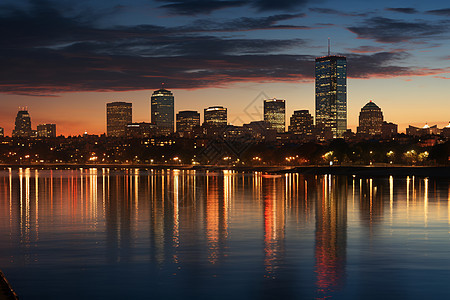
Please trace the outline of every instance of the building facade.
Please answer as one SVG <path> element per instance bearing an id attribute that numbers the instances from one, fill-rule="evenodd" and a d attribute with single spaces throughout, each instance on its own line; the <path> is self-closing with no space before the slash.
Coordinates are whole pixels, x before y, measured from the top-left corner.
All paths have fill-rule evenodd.
<path id="1" fill-rule="evenodd" d="M 362 108 L 359 117 L 359 125 L 357 128 L 357 134 L 368 135 L 373 136 L 377 135 L 381 135 L 382 131 L 383 119 L 383 114 L 380 107 L 377 106 L 374 102 L 370 101 Z"/>
<path id="2" fill-rule="evenodd" d="M 172 134 L 174 131 L 174 117 L 175 119 L 174 110 L 174 97 L 172 92 L 163 88 L 152 93 L 151 99 L 151 123 L 155 124 L 157 131 L 157 135 L 167 136 Z"/>
<path id="3" fill-rule="evenodd" d="M 289 129 L 288 131 L 294 134 L 310 134 L 312 133 L 313 125 L 313 118 L 312 116 L 309 112 L 309 110 L 296 110 L 290 118 L 290 124 Z"/>
<path id="4" fill-rule="evenodd" d="M 126 128 L 127 124 L 132 123 L 132 103 L 122 102 L 114 102 L 110 103 L 107 103 L 107 137 L 126 137 Z"/>
<path id="5" fill-rule="evenodd" d="M 268 123 L 271 129 L 274 129 L 277 133 L 281 133 L 285 132 L 285 118 L 286 120 L 285 111 L 285 100 L 281 99 L 277 99 L 273 98 L 275 99 L 270 99 L 264 100 L 264 121 Z"/>
<path id="6" fill-rule="evenodd" d="M 227 108 L 225 108 L 221 106 L 213 106 L 204 109 L 204 125 L 209 126 L 218 126 L 223 127 L 227 125 Z"/>
<path id="7" fill-rule="evenodd" d="M 4 128 L 0 127 L 0 137 L 4 137 Z"/>
<path id="8" fill-rule="evenodd" d="M 50 138 L 55 138 L 56 136 L 56 124 L 41 124 L 37 126 L 37 137 Z"/>
<path id="9" fill-rule="evenodd" d="M 392 138 L 398 135 L 398 125 L 391 122 L 388 122 L 384 121 L 382 125 L 381 134 L 383 139 Z"/>
<path id="10" fill-rule="evenodd" d="M 449 124 L 442 129 L 442 134 L 445 136 L 443 137 L 450 138 L 450 121 Z"/>
<path id="11" fill-rule="evenodd" d="M 406 129 L 406 134 L 412 136 L 421 136 L 432 135 L 436 135 L 440 134 L 440 131 L 437 125 L 430 126 L 427 124 L 426 124 L 422 127 L 417 127 L 410 125 Z"/>
<path id="12" fill-rule="evenodd" d="M 138 123 L 130 123 L 126 125 L 126 137 L 129 138 L 149 138 L 155 135 L 156 133 L 156 126 L 151 123 L 142 122 Z"/>
<path id="13" fill-rule="evenodd" d="M 23 108 L 18 111 L 15 121 L 15 127 L 12 133 L 13 138 L 14 137 L 30 137 L 34 135 L 32 130 L 31 127 L 31 119 L 27 109 Z"/>
<path id="14" fill-rule="evenodd" d="M 347 66 L 346 57 L 342 56 L 327 56 L 315 58 L 315 101 L 316 125 L 323 125 L 330 128 L 334 137 L 342 137 L 347 129 Z"/>
<path id="15" fill-rule="evenodd" d="M 189 133 L 191 133 L 195 127 L 200 126 L 200 113 L 196 111 L 179 111 L 176 116 L 176 132 L 182 137 L 186 135 L 189 136 Z"/>

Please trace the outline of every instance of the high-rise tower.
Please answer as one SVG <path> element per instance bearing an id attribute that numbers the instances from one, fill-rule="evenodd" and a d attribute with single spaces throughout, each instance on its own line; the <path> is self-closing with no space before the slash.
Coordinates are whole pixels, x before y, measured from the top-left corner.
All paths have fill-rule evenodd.
<path id="1" fill-rule="evenodd" d="M 316 118 L 316 125 L 319 125 L 331 128 L 334 137 L 342 137 L 347 128 L 347 97 L 346 93 L 347 87 L 347 66 L 346 57 L 340 56 L 330 55 L 316 58 L 315 63 L 315 96 Z"/>
<path id="2" fill-rule="evenodd" d="M 166 136 L 172 134 L 174 131 L 174 97 L 171 91 L 162 88 L 152 93 L 151 99 L 151 122 L 156 125 L 157 134 Z"/>
<path id="3" fill-rule="evenodd" d="M 193 128 L 197 126 L 200 126 L 200 115 L 201 114 L 196 111 L 179 111 L 176 116 L 176 131 L 181 135 L 183 135 L 187 133 L 192 132 Z"/>
<path id="4" fill-rule="evenodd" d="M 126 137 L 126 128 L 127 124 L 132 123 L 132 103 L 120 102 L 113 102 L 111 103 L 107 103 L 107 136 L 112 137 Z"/>
<path id="5" fill-rule="evenodd" d="M 205 108 L 204 111 L 204 125 L 209 126 L 215 126 L 222 127 L 227 125 L 227 108 L 220 106 L 210 106 L 212 107 Z"/>
<path id="6" fill-rule="evenodd" d="M 361 134 L 372 135 L 381 135 L 382 131 L 383 119 L 383 114 L 380 108 L 374 102 L 370 101 L 362 108 L 359 117 L 359 125 L 357 128 L 357 133 Z"/>
<path id="7" fill-rule="evenodd" d="M 15 121 L 15 127 L 12 133 L 13 138 L 14 137 L 30 137 L 34 134 L 31 128 L 31 119 L 29 114 L 26 108 L 20 108 L 20 109 L 17 114 Z"/>
<path id="8" fill-rule="evenodd" d="M 289 132 L 296 134 L 310 134 L 312 133 L 313 123 L 313 118 L 309 112 L 308 110 L 296 110 L 291 117 L 290 120 Z"/>
<path id="9" fill-rule="evenodd" d="M 275 99 L 270 99 L 264 100 L 264 121 L 268 123 L 271 129 L 275 129 L 277 133 L 285 132 L 285 100 L 281 99 L 277 99 L 273 98 Z"/>

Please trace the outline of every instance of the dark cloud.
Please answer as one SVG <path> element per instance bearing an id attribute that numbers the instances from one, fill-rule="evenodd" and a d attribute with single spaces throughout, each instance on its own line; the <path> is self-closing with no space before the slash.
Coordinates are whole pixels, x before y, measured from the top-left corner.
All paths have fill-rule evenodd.
<path id="1" fill-rule="evenodd" d="M 386 43 L 394 43 L 408 41 L 416 39 L 425 39 L 439 35 L 448 31 L 448 25 L 441 23 L 434 23 L 421 20 L 417 20 L 413 22 L 403 21 L 381 17 L 374 17 L 365 21 L 362 25 L 349 27 L 347 29 L 358 35 L 358 38 L 365 39 L 373 39 L 379 42 Z"/>
<path id="2" fill-rule="evenodd" d="M 238 18 L 223 22 L 218 22 L 213 20 L 207 19 L 194 21 L 191 25 L 189 25 L 177 28 L 175 30 L 187 32 L 208 32 L 231 31 L 265 30 L 270 29 L 311 29 L 307 26 L 287 25 L 278 25 L 277 23 L 281 21 L 291 20 L 291 19 L 304 17 L 304 14 L 282 14 L 265 17 L 254 18 L 244 17 Z"/>
<path id="3" fill-rule="evenodd" d="M 346 49 L 352 53 L 371 53 L 382 52 L 384 49 L 380 47 L 370 46 L 362 46 L 352 49 Z"/>
<path id="4" fill-rule="evenodd" d="M 443 9 L 431 10 L 427 11 L 427 13 L 436 15 L 445 16 L 450 16 L 450 8 L 445 8 L 447 9 Z"/>
<path id="5" fill-rule="evenodd" d="M 58 10 L 49 6 L 39 5 L 25 10 L 3 9 L 0 21 L 0 37 L 4 42 L 0 48 L 0 64 L 3 70 L 0 74 L 0 92 L 17 94 L 46 95 L 77 91 L 120 91 L 153 89 L 165 81 L 172 88 L 204 88 L 224 85 L 235 82 L 252 82 L 312 80 L 314 71 L 314 57 L 306 55 L 287 55 L 287 50 L 308 46 L 302 39 L 254 39 L 214 36 L 217 31 L 235 32 L 245 30 L 292 28 L 304 29 L 300 26 L 278 25 L 278 22 L 302 17 L 302 14 L 283 14 L 258 18 L 238 18 L 228 21 L 200 20 L 184 26 L 168 27 L 149 25 L 100 28 L 94 26 L 94 22 L 85 16 L 81 20 L 78 16 L 66 17 Z M 415 73 L 415 69 L 399 66 L 406 54 L 381 52 L 369 55 L 348 54 L 349 76 L 359 78 L 391 76 L 402 76 Z"/>
<path id="6" fill-rule="evenodd" d="M 285 11 L 301 7 L 303 7 L 311 1 L 307 0 L 251 0 L 249 1 L 248 1 L 251 5 L 262 11 L 276 11 L 283 10 Z"/>
<path id="7" fill-rule="evenodd" d="M 387 8 L 384 10 L 391 11 L 400 13 L 409 14 L 415 14 L 419 12 L 414 8 Z"/>
<path id="8" fill-rule="evenodd" d="M 247 3 L 244 1 L 228 1 L 206 0 L 198 0 L 194 1 L 166 1 L 171 3 L 160 6 L 162 8 L 168 9 L 171 13 L 184 15 L 208 14 L 216 10 L 233 7 L 241 6 Z"/>
<path id="9" fill-rule="evenodd" d="M 397 64 L 409 55 L 405 53 L 379 52 L 371 55 L 353 54 L 347 54 L 348 70 L 348 76 L 355 78 L 384 77 L 404 76 L 413 73 L 413 68 L 409 67 L 398 66 Z"/>
<path id="10" fill-rule="evenodd" d="M 287 11 L 305 6 L 311 0 L 276 0 L 278 1 L 270 0 L 157 0 L 160 2 L 165 2 L 169 4 L 160 5 L 160 8 L 168 9 L 171 13 L 185 15 L 209 14 L 216 10 L 227 8 L 245 6 L 249 6 L 261 11 Z"/>
<path id="11" fill-rule="evenodd" d="M 345 12 L 338 10 L 327 8 L 321 8 L 315 7 L 317 8 L 309 8 L 309 11 L 322 14 L 329 14 L 341 16 L 342 16 L 363 17 L 368 15 L 368 13 L 353 13 Z"/>

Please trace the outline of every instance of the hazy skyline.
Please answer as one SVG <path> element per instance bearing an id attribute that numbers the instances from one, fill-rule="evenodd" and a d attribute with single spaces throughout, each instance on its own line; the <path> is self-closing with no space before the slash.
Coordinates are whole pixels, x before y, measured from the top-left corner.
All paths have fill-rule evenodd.
<path id="1" fill-rule="evenodd" d="M 440 127 L 448 124 L 448 83 L 450 78 L 449 33 L 450 8 L 445 1 L 420 2 L 400 1 L 393 6 L 391 1 L 379 1 L 375 3 L 318 1 L 217 0 L 207 1 L 158 0 L 108 1 L 15 1 L 5 0 L 0 7 L 0 31 L 4 41 L 0 57 L 2 67 L 0 91 L 1 111 L 0 127 L 5 127 L 5 133 L 10 136 L 18 106 L 28 106 L 34 129 L 40 123 L 56 123 L 58 134 L 102 133 L 106 131 L 106 102 L 125 101 L 133 103 L 133 121 L 150 121 L 150 95 L 164 83 L 175 95 L 175 110 L 198 110 L 203 115 L 203 107 L 222 105 L 228 108 L 229 122 L 236 124 L 263 119 L 261 92 L 268 97 L 286 99 L 286 122 L 294 110 L 307 109 L 314 114 L 314 58 L 327 53 L 327 38 L 331 36 L 332 54 L 347 55 L 348 69 L 348 127 L 355 131 L 361 107 L 372 99 L 383 111 L 385 120 L 398 123 L 400 132 L 408 125 L 436 124 Z"/>

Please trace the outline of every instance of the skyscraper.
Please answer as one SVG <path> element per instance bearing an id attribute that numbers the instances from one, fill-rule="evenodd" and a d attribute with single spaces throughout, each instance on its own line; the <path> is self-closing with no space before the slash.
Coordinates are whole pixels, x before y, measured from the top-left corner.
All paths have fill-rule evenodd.
<path id="1" fill-rule="evenodd" d="M 196 111 L 181 111 L 177 113 L 176 118 L 176 132 L 182 136 L 186 135 L 187 133 L 192 132 L 193 128 L 197 126 L 200 126 L 200 115 L 201 114 Z"/>
<path id="2" fill-rule="evenodd" d="M 0 137 L 4 137 L 4 128 L 0 127 Z"/>
<path id="3" fill-rule="evenodd" d="M 30 116 L 26 108 L 21 108 L 18 112 L 15 121 L 15 127 L 12 133 L 13 138 L 14 137 L 30 137 L 34 134 L 31 128 L 31 121 Z"/>
<path id="4" fill-rule="evenodd" d="M 213 106 L 204 109 L 204 125 L 215 126 L 226 126 L 227 124 L 227 108 L 225 108 L 221 106 Z"/>
<path id="5" fill-rule="evenodd" d="M 48 138 L 52 138 L 56 137 L 56 124 L 41 124 L 37 126 L 37 136 L 40 137 Z"/>
<path id="6" fill-rule="evenodd" d="M 158 135 L 164 135 L 166 136 L 172 134 L 174 131 L 174 98 L 173 93 L 168 90 L 162 88 L 152 93 L 151 99 L 151 122 L 156 125 Z"/>
<path id="7" fill-rule="evenodd" d="M 275 99 L 270 99 L 264 100 L 264 121 L 268 123 L 271 129 L 275 129 L 277 133 L 285 132 L 285 100 L 281 99 L 277 99 L 273 98 Z"/>
<path id="8" fill-rule="evenodd" d="M 126 137 L 126 125 L 132 122 L 132 103 L 120 102 L 113 102 L 111 103 L 107 103 L 107 136 L 112 137 Z"/>
<path id="9" fill-rule="evenodd" d="M 296 134 L 310 134 L 312 133 L 313 123 L 313 118 L 311 114 L 310 114 L 308 110 L 296 110 L 291 117 L 290 120 L 289 132 Z"/>
<path id="10" fill-rule="evenodd" d="M 315 58 L 315 93 L 316 125 L 322 125 L 331 128 L 334 137 L 342 137 L 347 128 L 347 98 L 346 94 L 347 78 L 347 68 L 346 57 L 342 56 L 333 56 L 329 55 L 327 56 Z"/>
<path id="11" fill-rule="evenodd" d="M 374 102 L 370 101 L 362 108 L 359 117 L 359 125 L 357 129 L 357 134 L 374 135 L 381 135 L 382 131 L 383 119 L 383 114 L 381 110 Z"/>

